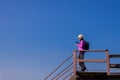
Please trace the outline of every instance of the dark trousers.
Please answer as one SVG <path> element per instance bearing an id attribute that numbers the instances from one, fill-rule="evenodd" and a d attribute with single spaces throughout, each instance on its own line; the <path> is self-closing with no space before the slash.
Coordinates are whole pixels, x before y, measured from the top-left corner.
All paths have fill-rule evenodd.
<path id="1" fill-rule="evenodd" d="M 79 62 L 79 64 L 81 68 L 81 70 L 82 70 L 86 69 L 86 67 L 84 63 L 85 62 Z M 80 59 L 84 59 L 84 53 L 86 52 L 80 51 L 78 58 Z"/>

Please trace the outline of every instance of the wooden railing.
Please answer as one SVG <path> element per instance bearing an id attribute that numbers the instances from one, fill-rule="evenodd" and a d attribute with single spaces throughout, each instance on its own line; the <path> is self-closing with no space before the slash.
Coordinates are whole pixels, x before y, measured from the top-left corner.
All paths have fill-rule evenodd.
<path id="1" fill-rule="evenodd" d="M 120 58 L 120 54 L 110 54 L 109 57 L 109 59 L 114 58 Z M 115 64 L 111 63 L 113 64 L 110 63 L 110 68 L 120 68 L 120 64 Z"/>
<path id="2" fill-rule="evenodd" d="M 95 60 L 81 59 L 77 59 L 77 52 L 80 52 L 80 50 L 74 50 L 73 53 L 73 69 L 74 77 L 76 77 L 77 66 L 77 62 L 97 62 L 106 63 L 107 67 L 106 70 L 107 68 L 107 75 L 110 75 L 110 66 L 109 53 L 107 49 L 105 50 L 83 50 L 81 51 L 90 52 L 104 52 L 106 55 L 106 59 L 102 60 Z"/>
<path id="3" fill-rule="evenodd" d="M 106 71 L 107 75 L 111 75 L 110 72 L 110 68 L 120 68 L 120 64 L 110 64 L 110 59 L 113 58 L 120 58 L 120 54 L 117 54 L 109 55 L 109 51 L 107 49 L 105 50 L 82 50 L 82 51 L 89 52 L 98 52 L 102 53 L 100 52 L 105 53 L 106 56 L 105 59 L 99 60 L 101 59 L 93 59 L 95 60 L 91 59 L 93 60 L 89 59 L 78 59 L 77 57 L 77 53 L 80 52 L 80 50 L 74 50 L 72 55 L 66 59 L 57 67 L 47 76 L 46 77 L 44 80 L 57 80 L 62 76 L 67 73 L 69 73 L 61 80 L 67 80 L 68 76 L 69 78 L 71 74 L 75 79 L 76 77 L 77 67 L 77 63 L 80 62 L 91 62 L 102 63 L 106 63 Z M 73 63 L 71 63 L 67 66 L 61 71 L 57 74 L 56 73 L 53 77 L 52 75 L 65 64 L 68 60 L 72 59 L 72 57 L 73 55 Z M 69 71 L 72 70 L 72 65 L 73 67 L 73 71 Z"/>

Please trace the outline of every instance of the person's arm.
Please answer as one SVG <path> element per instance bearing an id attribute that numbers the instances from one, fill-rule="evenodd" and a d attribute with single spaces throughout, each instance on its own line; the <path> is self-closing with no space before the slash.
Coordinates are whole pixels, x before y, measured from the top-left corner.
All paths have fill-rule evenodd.
<path id="1" fill-rule="evenodd" d="M 81 40 L 79 45 L 82 49 L 83 48 L 83 44 L 84 42 L 85 41 Z"/>
<path id="2" fill-rule="evenodd" d="M 78 46 L 79 42 L 75 42 L 75 45 Z"/>

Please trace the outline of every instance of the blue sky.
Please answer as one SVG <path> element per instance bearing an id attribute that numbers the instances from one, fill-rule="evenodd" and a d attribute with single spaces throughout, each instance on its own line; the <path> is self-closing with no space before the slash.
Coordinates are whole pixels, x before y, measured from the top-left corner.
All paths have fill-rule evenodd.
<path id="1" fill-rule="evenodd" d="M 0 71 L 0 80 L 41 80 L 60 63 L 71 54 L 74 49 L 77 49 L 75 45 L 74 45 L 77 40 L 77 38 L 78 34 L 82 33 L 85 37 L 86 40 L 90 42 L 90 48 L 93 49 L 109 49 L 111 54 L 112 53 L 120 53 L 120 48 L 119 50 L 120 44 L 120 35 L 119 37 L 120 31 L 120 1 L 118 0 L 0 0 L 0 55 L 0 64 L 1 62 Z M 89 57 L 92 57 L 94 55 L 89 54 Z M 89 68 L 92 68 L 90 64 L 89 63 Z M 95 57 L 98 58 L 98 56 Z"/>

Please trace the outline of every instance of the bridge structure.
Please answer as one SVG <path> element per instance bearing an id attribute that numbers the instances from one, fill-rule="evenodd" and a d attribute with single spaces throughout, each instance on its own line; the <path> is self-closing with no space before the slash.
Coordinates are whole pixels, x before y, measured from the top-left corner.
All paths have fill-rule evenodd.
<path id="1" fill-rule="evenodd" d="M 78 59 L 77 56 L 80 51 L 81 50 L 74 50 L 72 55 L 71 55 L 66 59 L 47 76 L 46 76 L 44 80 L 120 80 L 120 63 L 117 64 L 111 63 L 111 59 L 113 59 L 120 58 L 120 54 L 109 54 L 109 50 L 105 49 L 107 50 L 83 50 L 81 51 L 85 51 L 87 55 L 87 52 L 92 53 L 90 52 L 94 53 L 93 52 L 98 54 L 99 53 L 104 53 L 105 55 L 105 59 Z M 90 70 L 83 72 L 79 71 L 78 68 L 77 64 L 80 62 L 97 63 L 105 63 L 106 65 L 106 70 L 102 72 L 97 71 L 93 72 L 95 71 L 88 71 Z M 59 71 L 61 72 L 55 73 L 55 72 L 59 70 L 57 69 L 60 69 L 63 65 L 66 67 L 62 69 L 64 70 Z M 111 72 L 112 67 L 113 68 L 117 68 L 118 69 L 117 72 Z M 68 60 L 72 59 L 71 63 L 68 64 L 68 61 L 71 62 Z M 67 65 L 64 64 L 66 64 L 67 62 Z"/>

